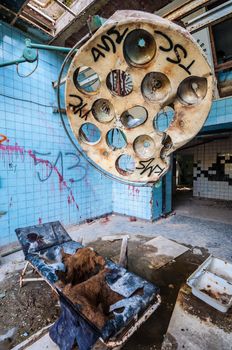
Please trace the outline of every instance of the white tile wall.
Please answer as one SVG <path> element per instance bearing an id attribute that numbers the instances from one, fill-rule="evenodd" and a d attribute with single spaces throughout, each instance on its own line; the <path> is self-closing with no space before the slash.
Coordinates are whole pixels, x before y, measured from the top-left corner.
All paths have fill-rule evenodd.
<path id="1" fill-rule="evenodd" d="M 232 137 L 221 140 L 216 140 L 212 142 L 206 143 L 192 149 L 194 152 L 194 163 L 199 165 L 197 166 L 201 168 L 199 171 L 195 166 L 193 171 L 193 175 L 195 179 L 193 185 L 193 195 L 198 197 L 211 198 L 225 200 L 232 200 L 232 185 L 227 181 L 213 181 L 208 179 L 205 175 L 200 172 L 204 170 L 208 171 L 210 175 L 216 174 L 216 170 L 208 170 L 217 160 L 217 156 L 221 154 L 229 154 L 225 159 L 229 159 L 229 155 L 232 156 Z M 232 163 L 228 163 L 230 164 L 225 164 L 224 173 L 226 176 L 227 174 L 232 181 Z M 225 163 L 222 160 L 221 163 Z"/>

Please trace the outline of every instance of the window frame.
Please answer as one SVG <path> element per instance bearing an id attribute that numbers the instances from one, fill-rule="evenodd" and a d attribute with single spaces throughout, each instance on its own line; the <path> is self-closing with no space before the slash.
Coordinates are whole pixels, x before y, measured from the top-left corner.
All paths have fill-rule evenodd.
<path id="1" fill-rule="evenodd" d="M 225 18 L 223 18 L 219 21 L 208 26 L 210 37 L 210 41 L 212 53 L 213 58 L 214 66 L 215 73 L 231 68 L 232 68 L 232 58 L 230 61 L 223 63 L 218 64 L 217 59 L 215 44 L 214 36 L 213 33 L 213 29 L 212 27 L 217 24 L 221 23 L 231 18 L 232 18 L 230 15 L 229 17 Z"/>

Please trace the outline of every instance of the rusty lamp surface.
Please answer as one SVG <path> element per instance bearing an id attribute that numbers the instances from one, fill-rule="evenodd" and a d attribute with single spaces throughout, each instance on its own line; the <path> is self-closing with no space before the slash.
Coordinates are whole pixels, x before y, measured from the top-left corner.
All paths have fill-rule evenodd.
<path id="1" fill-rule="evenodd" d="M 199 132 L 207 117 L 211 106 L 213 86 L 213 76 L 208 63 L 196 42 L 186 30 L 169 21 L 148 13 L 137 11 L 117 11 L 78 51 L 74 57 L 68 72 L 66 86 L 66 105 L 67 113 L 72 130 L 82 149 L 85 157 L 92 165 L 96 164 L 105 173 L 122 181 L 139 184 L 153 183 L 159 180 L 169 169 L 171 153 L 188 142 Z"/>

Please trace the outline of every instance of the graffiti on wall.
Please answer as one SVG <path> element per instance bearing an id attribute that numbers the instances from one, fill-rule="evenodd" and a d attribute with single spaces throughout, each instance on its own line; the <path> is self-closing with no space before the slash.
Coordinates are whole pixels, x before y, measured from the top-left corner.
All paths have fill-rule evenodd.
<path id="1" fill-rule="evenodd" d="M 87 174 L 87 166 L 81 164 L 81 160 L 78 154 L 74 152 L 68 152 L 58 151 L 58 153 L 54 154 L 51 152 L 43 152 L 35 150 L 27 150 L 16 143 L 15 145 L 5 144 L 0 143 L 0 150 L 2 154 L 2 159 L 9 158 L 7 163 L 10 171 L 16 172 L 17 168 L 17 164 L 13 160 L 13 154 L 17 160 L 20 155 L 22 161 L 24 161 L 26 156 L 28 156 L 33 159 L 33 163 L 35 167 L 36 171 L 36 176 L 39 181 L 43 183 L 49 180 L 54 173 L 57 176 L 60 190 L 66 189 L 68 194 L 67 199 L 68 204 L 74 204 L 77 209 L 79 209 L 78 205 L 74 196 L 72 188 L 73 184 L 83 180 Z M 73 174 L 72 170 L 76 170 L 75 173 L 75 177 L 71 176 Z"/>
<path id="2" fill-rule="evenodd" d="M 8 136 L 2 135 L 4 134 L 0 134 L 0 144 L 8 140 L 7 137 Z"/>
<path id="3" fill-rule="evenodd" d="M 129 196 L 135 197 L 139 197 L 140 192 L 139 188 L 131 185 L 128 185 L 128 192 Z"/>
<path id="4" fill-rule="evenodd" d="M 40 182 L 44 182 L 48 180 L 54 172 L 57 172 L 62 180 L 64 177 L 64 170 L 68 171 L 74 169 L 81 170 L 77 173 L 75 178 L 69 178 L 68 180 L 70 184 L 81 181 L 85 178 L 86 174 L 86 167 L 80 164 L 80 159 L 79 155 L 74 152 L 65 152 L 59 151 L 54 157 L 51 151 L 45 153 L 33 150 L 29 155 L 34 159 L 34 165 L 36 166 L 40 164 L 45 164 L 48 169 L 47 173 L 44 175 L 41 171 L 37 171 L 37 176 Z M 64 168 L 64 162 L 65 158 L 70 158 L 72 164 Z"/>

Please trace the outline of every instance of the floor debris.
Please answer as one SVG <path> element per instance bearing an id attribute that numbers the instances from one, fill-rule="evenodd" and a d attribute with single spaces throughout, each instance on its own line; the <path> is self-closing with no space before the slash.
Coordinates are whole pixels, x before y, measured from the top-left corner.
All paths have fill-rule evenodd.
<path id="1" fill-rule="evenodd" d="M 2 299 L 0 299 L 0 328 L 5 332 L 12 328 L 17 329 L 15 336 L 12 340 L 11 348 L 26 339 L 23 334 L 28 333 L 28 336 L 30 336 L 45 326 L 55 321 L 59 314 L 59 307 L 57 307 L 57 301 L 54 297 L 49 286 L 43 282 L 36 282 L 26 283 L 20 291 L 19 286 L 19 273 L 16 273 L 12 276 L 11 276 L 0 283 L 0 290 L 4 290 L 6 292 L 6 296 Z"/>
<path id="2" fill-rule="evenodd" d="M 0 293 L 0 299 L 3 299 L 6 295 L 5 291 L 1 292 Z"/>
<path id="3" fill-rule="evenodd" d="M 189 248 L 185 246 L 175 242 L 162 236 L 158 236 L 145 243 L 145 245 L 154 247 L 154 252 L 150 253 L 149 254 L 151 259 L 150 262 L 150 266 L 153 268 L 159 268 L 173 260 L 177 257 L 181 255 L 186 252 Z"/>

